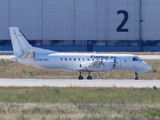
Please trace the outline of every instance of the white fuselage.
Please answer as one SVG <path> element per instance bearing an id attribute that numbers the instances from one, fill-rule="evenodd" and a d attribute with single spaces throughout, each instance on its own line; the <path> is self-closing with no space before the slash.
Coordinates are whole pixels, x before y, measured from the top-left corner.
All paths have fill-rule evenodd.
<path id="1" fill-rule="evenodd" d="M 121 54 L 88 54 L 68 53 L 56 53 L 52 54 L 44 53 L 36 53 L 34 58 L 24 58 L 26 59 L 21 58 L 17 58 L 17 60 L 16 61 L 23 64 L 34 66 L 39 68 L 50 69 L 60 69 L 64 70 L 81 71 L 85 72 L 90 71 L 90 72 L 99 71 L 107 71 L 111 70 L 120 71 L 131 71 L 144 72 L 148 72 L 151 68 L 152 67 L 145 62 L 139 59 L 134 60 L 134 58 L 139 58 L 135 55 Z M 86 68 L 84 71 L 83 67 L 87 66 L 94 61 L 102 61 L 102 63 L 99 67 L 95 68 L 92 68 L 88 70 Z"/>
<path id="2" fill-rule="evenodd" d="M 135 55 L 121 54 L 95 54 L 75 53 L 60 53 L 55 51 L 47 50 L 35 47 L 29 44 L 27 40 L 21 31 L 16 27 L 10 27 L 9 29 L 13 48 L 14 54 L 14 56 L 10 58 L 19 63 L 20 63 L 33 66 L 40 68 L 47 69 L 60 69 L 65 70 L 78 71 L 79 75 L 78 79 L 82 81 L 83 77 L 81 74 L 83 72 L 88 72 L 88 76 L 87 77 L 88 80 L 92 79 L 91 75 L 90 74 L 91 72 L 100 71 L 113 71 L 111 70 L 120 71 L 135 71 L 136 78 L 135 78 L 137 81 L 138 77 L 138 73 L 141 72 L 148 72 L 151 68 L 151 66 L 147 64 L 147 63 L 143 61 Z"/>

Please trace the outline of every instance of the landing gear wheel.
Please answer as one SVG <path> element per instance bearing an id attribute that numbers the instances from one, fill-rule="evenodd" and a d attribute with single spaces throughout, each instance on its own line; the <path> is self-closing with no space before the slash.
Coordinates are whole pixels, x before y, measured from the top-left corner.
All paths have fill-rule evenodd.
<path id="1" fill-rule="evenodd" d="M 88 81 L 89 80 L 92 80 L 92 77 L 91 76 L 87 76 Z"/>
<path id="2" fill-rule="evenodd" d="M 83 80 L 83 76 L 79 76 L 78 80 L 79 78 L 79 80 Z"/>
<path id="3" fill-rule="evenodd" d="M 139 73 L 135 72 L 135 77 L 136 75 L 135 80 L 136 80 L 140 79 L 138 78 L 138 74 Z"/>
<path id="4" fill-rule="evenodd" d="M 88 78 L 88 80 L 92 80 L 92 76 L 89 74 L 92 72 L 88 72 L 87 80 Z"/>
<path id="5" fill-rule="evenodd" d="M 136 77 L 135 76 L 135 80 L 138 80 L 140 78 Z"/>
<path id="6" fill-rule="evenodd" d="M 83 80 L 83 75 L 82 77 L 81 72 L 79 72 L 79 77 L 78 78 L 79 80 Z"/>

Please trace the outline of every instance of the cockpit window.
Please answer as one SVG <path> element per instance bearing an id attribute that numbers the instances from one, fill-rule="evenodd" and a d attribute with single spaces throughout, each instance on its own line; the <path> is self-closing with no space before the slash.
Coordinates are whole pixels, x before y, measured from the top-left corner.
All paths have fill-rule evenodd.
<path id="1" fill-rule="evenodd" d="M 143 61 L 138 57 L 133 57 L 133 61 Z"/>

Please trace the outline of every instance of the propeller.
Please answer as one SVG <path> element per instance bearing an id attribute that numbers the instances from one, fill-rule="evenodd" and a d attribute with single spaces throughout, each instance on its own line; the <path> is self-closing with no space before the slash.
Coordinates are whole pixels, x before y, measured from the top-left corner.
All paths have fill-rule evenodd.
<path id="1" fill-rule="evenodd" d="M 114 60 L 113 69 L 117 66 L 116 57 L 114 57 Z"/>

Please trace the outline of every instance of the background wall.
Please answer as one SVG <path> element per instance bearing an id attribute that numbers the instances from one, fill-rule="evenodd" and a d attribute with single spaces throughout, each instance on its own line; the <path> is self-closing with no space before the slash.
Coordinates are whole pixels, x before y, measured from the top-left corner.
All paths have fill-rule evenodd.
<path id="1" fill-rule="evenodd" d="M 159 18 L 158 11 L 160 11 L 160 0 L 0 0 L 0 35 L 1 33 L 0 39 L 9 39 L 8 30 L 8 26 L 16 26 L 23 30 L 28 38 L 29 39 L 34 39 L 63 40 L 139 40 L 141 35 L 143 40 L 152 40 L 159 39 L 160 37 L 159 31 L 160 27 L 160 22 Z"/>
<path id="2" fill-rule="evenodd" d="M 159 15 L 160 7 L 160 0 L 0 0 L 0 40 L 9 40 L 10 38 L 8 28 L 11 26 L 16 26 L 20 28 L 29 40 L 97 40 L 127 40 L 144 41 L 144 43 L 148 40 L 160 40 L 160 13 Z M 138 45 L 141 46 L 141 44 Z"/>

